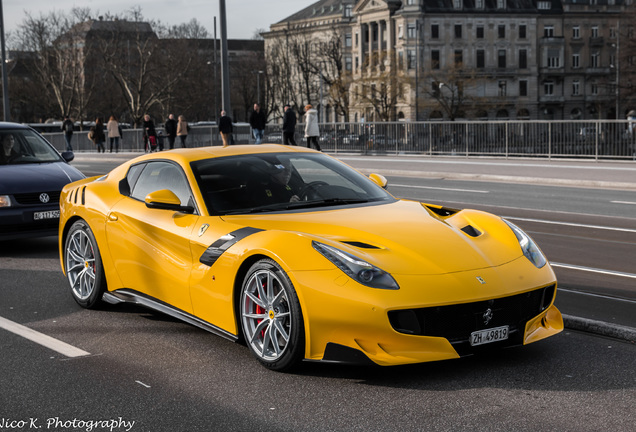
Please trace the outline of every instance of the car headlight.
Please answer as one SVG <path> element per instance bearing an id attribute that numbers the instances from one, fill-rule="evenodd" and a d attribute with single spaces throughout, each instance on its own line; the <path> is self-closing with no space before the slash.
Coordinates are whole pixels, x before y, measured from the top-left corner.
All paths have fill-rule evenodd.
<path id="1" fill-rule="evenodd" d="M 363 285 L 374 288 L 396 290 L 400 288 L 397 283 L 390 274 L 353 255 L 338 249 L 312 240 L 313 247 L 341 270 L 353 279 Z"/>
<path id="2" fill-rule="evenodd" d="M 511 228 L 520 244 L 522 250 L 525 257 L 529 260 L 538 268 L 542 268 L 547 262 L 547 260 L 541 251 L 531 238 L 522 230 L 518 227 L 512 223 L 504 219 L 504 221 Z"/>
<path id="3" fill-rule="evenodd" d="M 0 195 L 0 208 L 6 207 L 10 207 L 11 205 L 11 201 L 9 196 L 7 195 Z"/>

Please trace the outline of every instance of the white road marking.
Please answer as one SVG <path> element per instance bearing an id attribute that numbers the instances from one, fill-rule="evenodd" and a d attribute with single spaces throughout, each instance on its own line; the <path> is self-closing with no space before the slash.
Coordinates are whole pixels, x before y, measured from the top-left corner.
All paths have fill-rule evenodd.
<path id="1" fill-rule="evenodd" d="M 609 300 L 616 301 L 631 303 L 636 303 L 636 300 L 622 298 L 605 295 L 579 291 L 567 289 L 559 287 L 557 291 L 580 295 L 592 297 L 601 298 Z"/>
<path id="2" fill-rule="evenodd" d="M 636 202 L 622 201 L 610 201 L 611 203 L 618 204 L 619 204 L 636 205 Z"/>
<path id="3" fill-rule="evenodd" d="M 558 225 L 563 225 L 568 226 L 585 228 L 592 229 L 599 229 L 606 230 L 623 232 L 636 233 L 636 229 L 623 228 L 595 225 L 582 224 L 565 222 L 551 221 L 537 219 L 527 218 L 514 217 L 510 216 L 506 216 L 503 218 L 522 221 Z"/>
<path id="4" fill-rule="evenodd" d="M 448 191 L 463 192 L 478 193 L 487 194 L 491 192 L 489 191 L 478 190 L 464 189 L 449 188 L 435 187 L 426 186 L 412 185 L 390 184 L 391 187 L 400 187 L 411 188 L 424 189 L 439 190 Z"/>
<path id="5" fill-rule="evenodd" d="M 609 270 L 599 269 L 582 266 L 575 265 L 571 264 L 558 263 L 550 262 L 552 267 L 562 268 L 582 271 L 594 273 L 608 275 L 636 279 L 636 274 L 629 273 Z"/>
<path id="6" fill-rule="evenodd" d="M 135 381 L 135 382 L 147 388 L 151 388 L 151 386 L 144 383 L 138 380 Z"/>
<path id="7" fill-rule="evenodd" d="M 68 357 L 72 358 L 90 355 L 89 353 L 66 343 L 44 334 L 38 332 L 20 324 L 13 322 L 2 317 L 0 317 L 0 327 L 8 331 L 25 338 Z"/>

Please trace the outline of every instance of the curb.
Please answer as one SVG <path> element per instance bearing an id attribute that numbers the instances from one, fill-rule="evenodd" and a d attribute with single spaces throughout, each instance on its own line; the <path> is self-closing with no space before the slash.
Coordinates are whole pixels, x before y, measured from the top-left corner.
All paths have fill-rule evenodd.
<path id="1" fill-rule="evenodd" d="M 618 339 L 632 343 L 636 342 L 636 329 L 630 327 L 608 323 L 601 321 L 594 320 L 567 315 L 563 315 L 564 324 L 566 328 L 582 331 L 602 336 Z"/>

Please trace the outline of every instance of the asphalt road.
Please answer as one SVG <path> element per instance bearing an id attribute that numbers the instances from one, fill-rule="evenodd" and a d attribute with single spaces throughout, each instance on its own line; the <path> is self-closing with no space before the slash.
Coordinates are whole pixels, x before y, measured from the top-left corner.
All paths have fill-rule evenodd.
<path id="1" fill-rule="evenodd" d="M 388 368 L 306 363 L 294 374 L 268 372 L 253 359 L 248 349 L 157 313 L 129 305 L 107 306 L 100 310 L 83 310 L 73 302 L 59 264 L 56 238 L 48 238 L 0 244 L 0 319 L 18 324 L 89 353 L 78 357 L 69 357 L 0 328 L 0 430 L 88 431 L 89 422 L 114 421 L 94 425 L 93 431 L 394 431 L 632 431 L 636 420 L 636 345 L 632 342 L 570 330 L 541 342 L 488 355 L 435 363 Z M 585 270 L 554 266 L 560 281 L 558 307 L 571 313 L 580 307 L 593 318 L 622 320 L 634 315 L 634 270 L 630 263 L 635 255 L 636 212 L 613 205 L 611 201 L 634 202 L 634 191 L 615 187 L 624 180 L 613 178 L 610 185 L 581 188 L 567 184 L 549 187 L 511 179 L 483 182 L 463 181 L 447 176 L 390 172 L 390 162 L 379 158 L 369 162 L 386 171 L 393 194 L 451 206 L 481 208 L 506 216 L 530 232 L 553 262 L 581 267 Z M 116 162 L 79 160 L 74 163 L 88 174 L 103 172 Z M 488 173 L 480 175 L 515 176 Z"/>

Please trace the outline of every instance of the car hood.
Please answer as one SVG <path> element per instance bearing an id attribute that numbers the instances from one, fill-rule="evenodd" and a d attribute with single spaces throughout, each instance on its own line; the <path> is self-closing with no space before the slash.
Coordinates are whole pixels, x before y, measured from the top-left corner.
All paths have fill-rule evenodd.
<path id="1" fill-rule="evenodd" d="M 408 274 L 441 274 L 500 266 L 520 257 L 522 252 L 514 234 L 501 218 L 490 214 L 473 210 L 464 210 L 447 217 L 438 216 L 422 203 L 404 200 L 388 204 L 326 210 L 315 212 L 223 217 L 227 221 L 264 230 L 292 231 L 345 250 L 389 272 Z"/>
<path id="2" fill-rule="evenodd" d="M 44 191 L 54 191 L 61 190 L 63 186 L 71 182 L 85 178 L 85 176 L 75 168 L 64 162 L 54 162 L 52 163 L 30 164 L 8 165 L 0 165 L 0 194 L 30 193 Z"/>

